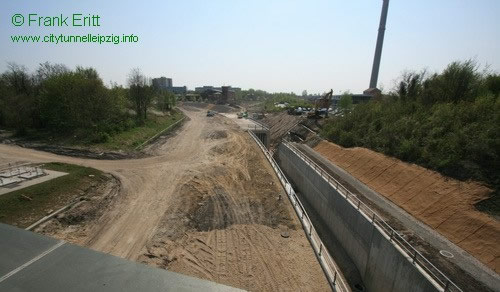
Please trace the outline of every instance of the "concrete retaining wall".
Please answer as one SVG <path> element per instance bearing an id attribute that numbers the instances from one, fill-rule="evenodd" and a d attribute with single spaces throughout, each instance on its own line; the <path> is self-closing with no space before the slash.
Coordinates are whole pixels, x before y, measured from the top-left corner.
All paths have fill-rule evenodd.
<path id="1" fill-rule="evenodd" d="M 334 237 L 338 240 L 361 274 L 364 284 L 368 291 L 375 292 L 419 291 L 440 291 L 432 280 L 425 276 L 406 254 L 402 253 L 379 228 L 372 224 L 371 220 L 361 213 L 305 161 L 287 147 L 282 144 L 278 148 L 278 155 L 280 167 L 295 184 L 301 195 L 301 200 L 307 200 Z"/>

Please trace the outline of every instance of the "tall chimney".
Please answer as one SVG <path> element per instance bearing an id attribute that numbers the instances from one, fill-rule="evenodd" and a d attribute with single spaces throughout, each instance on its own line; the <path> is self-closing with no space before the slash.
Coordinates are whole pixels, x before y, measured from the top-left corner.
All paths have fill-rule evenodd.
<path id="1" fill-rule="evenodd" d="M 386 22 L 388 12 L 389 0 L 383 0 L 383 4 L 378 34 L 376 47 L 372 71 L 369 88 L 377 88 L 378 75 L 379 71 L 380 64 L 383 44 L 384 36 L 385 32 Z"/>

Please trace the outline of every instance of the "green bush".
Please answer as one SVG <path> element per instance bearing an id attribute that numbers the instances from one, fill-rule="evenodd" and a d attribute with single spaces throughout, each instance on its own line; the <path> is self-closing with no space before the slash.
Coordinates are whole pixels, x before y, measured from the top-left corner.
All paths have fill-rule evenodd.
<path id="1" fill-rule="evenodd" d="M 104 143 L 110 140 L 110 136 L 108 133 L 104 132 L 98 132 L 93 134 L 92 135 L 91 142 L 94 143 Z"/>
<path id="2" fill-rule="evenodd" d="M 500 184 L 500 101 L 497 86 L 497 75 L 487 76 L 483 73 L 478 73 L 475 65 L 469 61 L 462 63 L 456 61 L 440 74 L 436 74 L 429 77 L 414 77 L 417 73 L 410 74 L 406 73 L 398 86 L 397 91 L 381 99 L 358 105 L 342 116 L 333 117 L 328 119 L 322 130 L 322 136 L 345 147 L 361 146 L 369 148 L 411 163 L 415 163 L 461 180 L 473 179 L 481 181 L 497 190 Z"/>

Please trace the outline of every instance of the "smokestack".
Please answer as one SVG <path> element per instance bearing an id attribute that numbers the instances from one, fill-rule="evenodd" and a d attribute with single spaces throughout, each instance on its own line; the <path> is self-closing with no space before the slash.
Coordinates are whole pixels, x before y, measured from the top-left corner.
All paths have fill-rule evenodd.
<path id="1" fill-rule="evenodd" d="M 369 88 L 377 88 L 378 75 L 379 71 L 380 64 L 383 44 L 384 36 L 385 32 L 386 22 L 388 12 L 389 0 L 383 0 L 383 5 L 381 15 L 380 23 L 379 27 L 376 47 L 372 71 Z"/>

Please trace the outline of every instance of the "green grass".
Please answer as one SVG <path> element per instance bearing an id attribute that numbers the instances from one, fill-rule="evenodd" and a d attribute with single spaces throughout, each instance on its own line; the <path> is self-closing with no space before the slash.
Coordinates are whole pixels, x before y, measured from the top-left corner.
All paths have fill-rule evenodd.
<path id="1" fill-rule="evenodd" d="M 177 110 L 172 110 L 170 115 L 159 116 L 149 113 L 147 121 L 142 125 L 138 126 L 135 124 L 134 117 L 130 117 L 128 121 L 129 126 L 123 127 L 114 127 L 119 128 L 112 131 L 100 133 L 106 136 L 105 142 L 94 142 L 95 134 L 86 130 L 76 130 L 73 134 L 63 133 L 58 133 L 45 130 L 37 130 L 31 129 L 26 132 L 23 138 L 28 141 L 68 147 L 78 147 L 102 151 L 133 151 L 137 147 L 149 139 L 167 128 L 184 117 L 183 113 Z M 114 125 L 108 125 L 110 128 Z"/>
<path id="2" fill-rule="evenodd" d="M 5 194 L 0 195 L 0 222 L 18 226 L 24 228 L 32 224 L 47 215 L 50 210 L 54 211 L 65 206 L 76 198 L 81 196 L 81 192 L 85 190 L 93 184 L 102 182 L 108 179 L 101 171 L 91 168 L 74 165 L 59 163 L 49 163 L 44 165 L 45 169 L 69 173 L 67 175 L 60 177 L 35 185 Z M 31 201 L 23 198 L 23 196 L 31 198 Z"/>
<path id="3" fill-rule="evenodd" d="M 165 129 L 181 119 L 182 119 L 183 115 L 180 111 L 173 111 L 171 116 L 156 116 L 152 114 L 148 114 L 148 119 L 144 125 L 135 127 L 111 136 L 107 141 L 103 143 L 94 144 L 91 146 L 104 150 L 133 150 L 138 146 Z"/>

